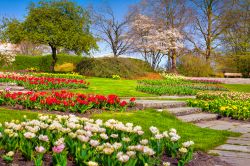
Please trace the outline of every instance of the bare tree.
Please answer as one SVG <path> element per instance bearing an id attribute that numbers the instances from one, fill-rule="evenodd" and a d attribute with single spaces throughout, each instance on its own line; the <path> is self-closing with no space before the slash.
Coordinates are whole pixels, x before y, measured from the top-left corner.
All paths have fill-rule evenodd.
<path id="1" fill-rule="evenodd" d="M 196 33 L 194 38 L 193 39 L 196 38 L 196 41 L 191 39 L 190 37 L 190 41 L 194 44 L 196 50 L 205 50 L 203 53 L 207 61 L 209 60 L 212 54 L 213 50 L 219 46 L 220 45 L 219 38 L 219 37 L 225 29 L 225 25 L 224 27 L 219 20 L 222 15 L 223 11 L 224 13 L 226 8 L 227 10 L 229 6 L 229 3 L 225 3 L 224 0 L 190 0 L 193 2 L 195 10 L 196 9 L 198 9 L 196 14 L 194 30 Z M 197 38 L 201 39 L 202 40 L 197 40 Z"/>
<path id="2" fill-rule="evenodd" d="M 95 27 L 97 34 L 98 37 L 109 45 L 113 53 L 114 57 L 117 57 L 125 53 L 129 50 L 130 46 L 131 43 L 129 42 L 128 31 L 128 24 L 131 20 L 131 18 L 132 14 L 129 14 L 122 20 L 121 21 L 117 19 L 113 11 L 110 7 L 106 7 L 100 12 L 96 12 L 94 15 Z"/>
<path id="3" fill-rule="evenodd" d="M 234 4 L 231 10 L 228 10 L 223 13 L 223 15 L 220 20 L 223 25 L 225 26 L 225 30 L 224 30 L 222 35 L 221 38 L 220 38 L 224 46 L 224 51 L 229 52 L 240 55 L 241 54 L 245 54 L 250 52 L 250 1 L 248 0 L 230 0 L 234 2 Z"/>

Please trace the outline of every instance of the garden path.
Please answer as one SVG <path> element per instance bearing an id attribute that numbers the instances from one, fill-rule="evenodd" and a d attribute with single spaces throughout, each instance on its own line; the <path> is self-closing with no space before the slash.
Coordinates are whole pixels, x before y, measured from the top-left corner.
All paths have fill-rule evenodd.
<path id="1" fill-rule="evenodd" d="M 207 80 L 214 80 L 219 81 L 226 84 L 250 84 L 250 78 L 221 78 L 205 77 L 190 77 L 188 78 L 202 80 L 202 79 Z"/>
<path id="2" fill-rule="evenodd" d="M 241 137 L 230 137 L 225 144 L 219 146 L 214 149 L 208 152 L 212 154 L 217 154 L 220 159 L 227 162 L 232 166 L 244 166 L 249 165 L 250 161 L 250 122 L 246 122 L 233 120 L 229 119 L 218 119 L 218 115 L 214 114 L 201 112 L 200 108 L 187 107 L 187 103 L 183 101 L 176 101 L 170 100 L 172 101 L 160 100 L 137 100 L 138 107 L 142 109 L 149 108 L 155 108 L 158 112 L 166 111 L 177 116 L 181 120 L 187 122 L 191 122 L 200 127 L 205 128 L 209 128 L 219 130 L 225 130 L 242 133 Z"/>

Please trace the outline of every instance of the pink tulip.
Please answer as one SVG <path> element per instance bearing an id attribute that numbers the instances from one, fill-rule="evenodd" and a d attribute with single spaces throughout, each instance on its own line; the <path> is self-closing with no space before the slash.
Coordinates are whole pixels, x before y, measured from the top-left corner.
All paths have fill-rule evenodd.
<path id="1" fill-rule="evenodd" d="M 65 146 L 64 144 L 60 144 L 62 145 L 54 146 L 52 149 L 52 151 L 55 153 L 60 153 L 64 150 Z"/>

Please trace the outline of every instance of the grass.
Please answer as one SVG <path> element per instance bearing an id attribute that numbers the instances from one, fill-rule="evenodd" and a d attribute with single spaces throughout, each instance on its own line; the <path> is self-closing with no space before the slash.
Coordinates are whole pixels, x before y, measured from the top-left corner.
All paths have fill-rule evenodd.
<path id="1" fill-rule="evenodd" d="M 123 122 L 131 122 L 137 125 L 142 126 L 145 131 L 146 137 L 150 134 L 148 129 L 150 126 L 154 126 L 158 127 L 162 131 L 168 130 L 171 128 L 176 128 L 181 137 L 182 141 L 193 140 L 195 143 L 195 149 L 198 150 L 207 151 L 211 149 L 224 143 L 229 136 L 238 136 L 239 134 L 231 132 L 223 131 L 211 130 L 213 129 L 200 128 L 192 124 L 182 122 L 174 117 L 174 116 L 164 112 L 161 113 L 154 110 L 147 110 L 143 111 L 119 112 L 107 112 L 100 114 L 94 114 L 90 117 L 95 119 L 99 118 L 104 120 L 111 119 L 116 119 Z M 33 119 L 37 117 L 38 113 L 29 111 L 12 110 L 4 108 L 0 108 L 0 123 L 4 123 L 6 121 L 17 120 L 21 120 L 25 114 L 29 119 Z"/>
<path id="2" fill-rule="evenodd" d="M 229 89 L 230 91 L 243 92 L 249 92 L 250 94 L 250 84 L 223 84 L 224 87 Z"/>
<path id="3" fill-rule="evenodd" d="M 174 116 L 169 114 L 165 112 L 157 112 L 154 110 L 147 110 L 143 111 L 123 112 L 108 112 L 100 114 L 95 114 L 91 117 L 95 119 L 99 118 L 104 120 L 111 119 L 116 119 L 123 122 L 131 122 L 137 125 L 141 125 L 146 132 L 145 134 L 149 136 L 149 132 L 148 129 L 150 126 L 154 126 L 158 127 L 161 131 L 169 130 L 171 128 L 176 128 L 181 137 L 182 141 L 193 140 L 195 143 L 195 149 L 198 150 L 207 151 L 215 147 L 224 143 L 229 136 L 238 136 L 239 134 L 226 131 L 221 131 L 204 128 L 200 128 L 192 124 L 188 123 L 182 122 L 174 117 Z"/>
<path id="4" fill-rule="evenodd" d="M 12 110 L 4 108 L 0 108 L 0 123 L 3 123 L 7 121 L 16 120 L 21 120 L 25 114 L 28 117 L 26 118 L 32 119 L 37 118 L 38 114 L 38 113 L 33 112 L 29 111 L 25 111 L 21 110 L 23 111 L 16 110 Z"/>
<path id="5" fill-rule="evenodd" d="M 139 97 L 152 96 L 156 96 L 154 95 L 136 91 L 137 81 L 135 80 L 116 80 L 108 78 L 98 78 L 92 77 L 94 78 L 89 78 L 85 80 L 89 82 L 90 82 L 89 88 L 87 90 L 77 89 L 71 90 L 69 91 L 76 92 L 85 93 L 96 94 L 100 94 L 104 95 L 115 94 L 119 96 L 120 97 Z"/>

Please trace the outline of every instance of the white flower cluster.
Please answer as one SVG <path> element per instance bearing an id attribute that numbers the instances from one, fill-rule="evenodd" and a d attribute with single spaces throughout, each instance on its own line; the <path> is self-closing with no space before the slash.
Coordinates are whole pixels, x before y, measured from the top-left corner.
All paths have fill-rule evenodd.
<path id="1" fill-rule="evenodd" d="M 54 152 L 59 153 L 64 150 L 64 146 L 71 146 L 66 144 L 66 140 L 71 139 L 80 143 L 81 147 L 86 146 L 103 155 L 115 155 L 115 157 L 119 162 L 124 163 L 128 162 L 132 158 L 136 158 L 138 154 L 149 157 L 153 157 L 156 153 L 149 140 L 142 137 L 144 133 L 141 126 L 136 126 L 132 123 L 127 123 L 125 124 L 119 121 L 112 119 L 105 122 L 101 120 L 96 120 L 78 117 L 73 115 L 59 115 L 55 116 L 39 115 L 38 120 L 31 120 L 25 119 L 25 122 L 13 121 L 4 123 L 4 129 L 2 133 L 0 131 L 0 138 L 6 135 L 9 137 L 16 137 L 20 136 L 27 141 L 35 139 L 43 144 L 52 143 Z M 165 131 L 161 133 L 157 127 L 151 126 L 150 130 L 155 140 L 160 140 L 167 139 L 174 142 L 180 139 L 180 137 L 174 128 L 169 131 Z M 185 153 L 185 149 L 195 144 L 191 141 L 187 141 L 182 144 L 183 148 L 179 149 L 180 153 Z M 37 153 L 45 153 L 47 150 L 42 146 L 36 146 L 35 149 Z M 98 163 L 94 161 L 90 161 L 85 164 L 92 166 L 98 165 Z"/>
<path id="2" fill-rule="evenodd" d="M 15 56 L 17 55 L 11 52 L 6 51 L 4 52 L 0 52 L 0 61 L 1 61 L 8 65 L 9 64 L 13 63 L 15 60 Z"/>
<path id="3" fill-rule="evenodd" d="M 159 132 L 158 128 L 157 128 L 153 126 L 151 126 L 150 129 L 151 133 L 153 134 L 155 139 L 159 140 L 164 138 L 168 138 L 169 139 L 173 142 L 175 142 L 179 140 L 181 138 L 177 133 L 176 129 L 170 129 L 169 133 L 168 131 L 165 131 L 162 133 Z"/>

